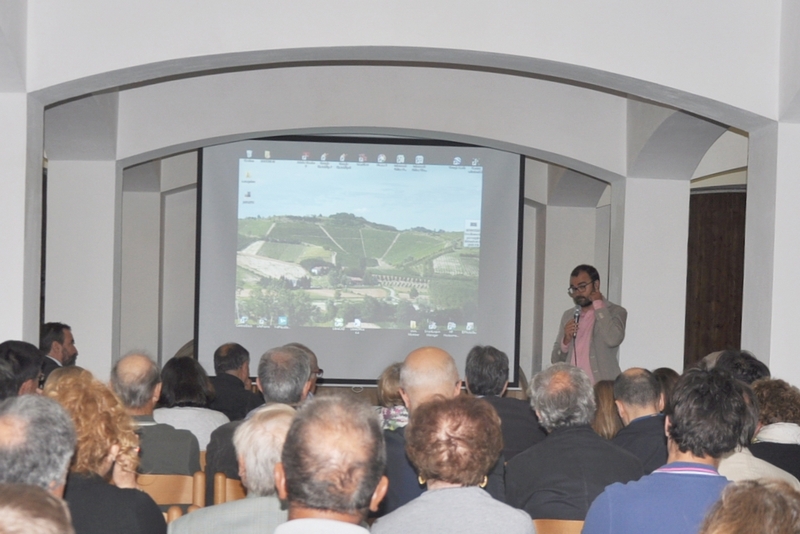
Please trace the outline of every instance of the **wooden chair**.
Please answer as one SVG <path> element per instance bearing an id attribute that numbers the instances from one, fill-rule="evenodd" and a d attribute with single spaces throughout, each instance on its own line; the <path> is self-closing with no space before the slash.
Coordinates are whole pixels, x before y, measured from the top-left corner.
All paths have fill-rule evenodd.
<path id="1" fill-rule="evenodd" d="M 158 505 L 189 505 L 188 512 L 205 506 L 205 474 L 199 470 L 194 476 L 182 475 L 166 475 L 142 474 L 137 477 L 137 482 L 141 489 L 149 495 Z M 168 522 L 170 517 L 174 519 L 182 515 L 181 507 L 175 506 L 170 506 L 167 515 Z M 177 517 L 175 514 L 177 508 Z"/>
<path id="2" fill-rule="evenodd" d="M 205 472 L 207 451 L 205 450 L 199 452 L 199 459 L 200 467 L 201 471 Z"/>
<path id="3" fill-rule="evenodd" d="M 542 519 L 534 519 L 533 523 L 537 534 L 580 534 L 584 525 L 584 521 L 570 520 Z"/>
<path id="4" fill-rule="evenodd" d="M 216 473 L 214 476 L 214 505 L 246 498 L 246 491 L 240 480 L 227 478 L 224 473 Z"/>

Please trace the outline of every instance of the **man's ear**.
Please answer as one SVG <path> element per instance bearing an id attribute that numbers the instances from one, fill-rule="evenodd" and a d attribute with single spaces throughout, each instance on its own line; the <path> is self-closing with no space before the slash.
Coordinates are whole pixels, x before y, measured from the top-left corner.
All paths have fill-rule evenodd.
<path id="1" fill-rule="evenodd" d="M 314 383 L 314 379 L 311 379 L 306 382 L 303 387 L 302 393 L 301 400 L 306 400 L 307 397 Z"/>
<path id="2" fill-rule="evenodd" d="M 377 512 L 380 504 L 384 498 L 388 490 L 389 485 L 389 481 L 386 476 L 382 476 L 371 498 L 369 506 L 370 511 Z"/>
<path id="3" fill-rule="evenodd" d="M 471 391 L 470 388 L 469 384 L 468 379 L 465 378 L 464 381 L 464 385 L 466 389 L 469 394 L 474 395 Z"/>
<path id="4" fill-rule="evenodd" d="M 244 459 L 242 456 L 237 456 L 238 470 L 238 474 L 240 478 L 243 483 L 244 484 L 246 480 L 246 471 Z"/>
<path id="5" fill-rule="evenodd" d="M 261 382 L 259 377 L 257 377 L 256 382 L 257 388 L 263 395 L 263 390 Z"/>
<path id="6" fill-rule="evenodd" d="M 502 390 L 499 395 L 500 397 L 504 396 L 507 390 L 508 386 L 508 381 L 505 381 L 505 383 Z"/>
<path id="7" fill-rule="evenodd" d="M 665 416 L 665 422 L 664 427 L 665 435 L 666 435 L 668 439 L 670 435 L 670 429 L 672 425 L 669 416 Z"/>
<path id="8" fill-rule="evenodd" d="M 622 402 L 618 400 L 615 400 L 614 402 L 620 418 L 625 424 L 627 415 L 626 410 Z"/>
<path id="9" fill-rule="evenodd" d="M 461 392 L 462 385 L 462 381 L 458 380 L 455 385 L 454 393 L 453 396 L 454 398 L 459 396 Z"/>
<path id="10" fill-rule="evenodd" d="M 404 389 L 403 388 L 399 388 L 399 393 L 407 409 L 409 410 L 411 409 L 410 404 L 410 399 L 408 395 Z"/>
<path id="11" fill-rule="evenodd" d="M 284 501 L 287 500 L 288 496 L 286 485 L 285 471 L 282 462 L 278 462 L 275 466 L 274 471 L 274 475 L 275 485 L 279 499 Z"/>
<path id="12" fill-rule="evenodd" d="M 151 400 L 155 403 L 157 403 L 160 397 L 162 389 L 162 384 L 163 383 L 159 382 L 154 389 L 152 398 Z"/>

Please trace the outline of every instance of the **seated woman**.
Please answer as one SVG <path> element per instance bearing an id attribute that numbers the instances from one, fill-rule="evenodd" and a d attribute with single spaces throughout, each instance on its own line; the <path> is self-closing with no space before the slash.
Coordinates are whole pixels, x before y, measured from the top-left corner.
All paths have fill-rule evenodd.
<path id="1" fill-rule="evenodd" d="M 220 412 L 206 408 L 215 395 L 208 376 L 199 362 L 192 357 L 173 357 L 162 368 L 162 390 L 157 409 L 152 414 L 157 423 L 168 424 L 178 429 L 190 430 L 197 438 L 201 451 L 206 450 L 211 434 L 216 428 L 230 421 L 228 417 Z"/>
<path id="2" fill-rule="evenodd" d="M 763 379 L 754 382 L 752 387 L 759 406 L 759 421 L 762 425 L 749 448 L 753 455 L 774 465 L 800 478 L 800 389 L 780 379 Z"/>
<path id="3" fill-rule="evenodd" d="M 499 457 L 503 445 L 499 415 L 485 400 L 467 396 L 460 396 L 454 399 L 436 400 L 422 404 L 413 412 L 405 433 L 407 455 L 419 472 L 421 484 L 427 481 L 427 491 L 410 502 L 378 520 L 370 531 L 377 534 L 433 533 L 484 534 L 491 531 L 506 534 L 534 533 L 533 524 L 528 514 L 493 499 L 482 487 L 486 485 L 488 474 Z"/>
<path id="4" fill-rule="evenodd" d="M 377 397 L 379 414 L 381 418 L 382 428 L 385 430 L 395 430 L 398 428 L 406 426 L 408 422 L 408 412 L 400 395 L 400 371 L 402 366 L 402 362 L 396 362 L 385 369 L 381 374 L 377 382 Z"/>
<path id="5" fill-rule="evenodd" d="M 623 424 L 616 407 L 613 390 L 614 381 L 610 380 L 600 380 L 594 386 L 595 399 L 597 407 L 591 425 L 597 434 L 608 440 L 613 439 L 619 431 L 623 428 Z"/>
<path id="6" fill-rule="evenodd" d="M 792 534 L 800 532 L 800 493 L 783 481 L 771 480 L 747 480 L 728 485 L 723 492 L 721 498 L 708 513 L 700 530 L 700 534 L 748 534 L 757 532 L 761 534 Z"/>
<path id="7" fill-rule="evenodd" d="M 71 464 L 64 495 L 70 510 L 76 534 L 103 534 L 112 532 L 120 534 L 155 534 L 168 532 L 163 515 L 156 503 L 146 494 L 136 489 L 136 468 L 138 461 L 138 438 L 134 431 L 134 423 L 120 402 L 110 389 L 93 377 L 89 371 L 73 366 L 57 369 L 50 374 L 44 389 L 44 394 L 60 403 L 70 415 L 75 425 L 77 437 L 77 448 Z"/>

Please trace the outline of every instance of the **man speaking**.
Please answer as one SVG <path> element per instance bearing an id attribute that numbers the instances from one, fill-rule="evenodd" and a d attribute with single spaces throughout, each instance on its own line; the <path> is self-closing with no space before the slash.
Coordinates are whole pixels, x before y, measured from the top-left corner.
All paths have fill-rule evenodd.
<path id="1" fill-rule="evenodd" d="M 583 264 L 572 270 L 568 292 L 577 306 L 565 311 L 560 322 L 559 334 L 554 346 L 551 358 L 552 363 L 565 362 L 583 369 L 594 382 L 602 380 L 613 380 L 620 372 L 618 361 L 618 348 L 624 339 L 627 311 L 622 307 L 606 300 L 600 291 L 600 283 L 598 271 L 592 266 Z"/>

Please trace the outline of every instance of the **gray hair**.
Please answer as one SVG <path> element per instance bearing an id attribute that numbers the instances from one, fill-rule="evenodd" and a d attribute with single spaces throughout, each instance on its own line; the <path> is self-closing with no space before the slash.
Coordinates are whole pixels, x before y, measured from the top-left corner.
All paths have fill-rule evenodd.
<path id="1" fill-rule="evenodd" d="M 38 395 L 25 395 L 18 397 L 10 398 L 0 403 L 0 466 L 0 482 L 25 484 L 38 486 L 46 490 L 65 483 L 69 464 L 76 447 L 76 433 L 72 420 L 65 410 L 54 400 Z"/>
<path id="2" fill-rule="evenodd" d="M 69 511 L 65 501 L 55 497 L 40 487 L 20 484 L 0 484 L 0 531 L 4 534 L 74 534 Z"/>
<path id="3" fill-rule="evenodd" d="M 120 399 L 125 407 L 136 409 L 144 407 L 152 398 L 156 387 L 161 381 L 161 375 L 157 365 L 149 356 L 142 352 L 137 351 L 129 353 L 115 363 L 111 371 L 110 384 L 111 388 Z M 120 376 L 119 369 L 120 363 L 131 357 L 145 357 L 149 362 L 147 369 L 142 373 L 126 373 Z"/>
<path id="4" fill-rule="evenodd" d="M 333 396 L 317 397 L 306 403 L 298 411 L 287 436 L 282 455 L 282 460 L 286 477 L 286 487 L 289 503 L 296 502 L 308 508 L 346 513 L 365 513 L 369 506 L 371 498 L 384 472 L 386 461 L 385 440 L 376 412 L 369 405 L 351 397 Z"/>
<path id="5" fill-rule="evenodd" d="M 535 375 L 531 383 L 529 395 L 533 409 L 539 414 L 541 425 L 549 432 L 559 428 L 590 424 L 596 408 L 594 393 L 591 381 L 585 372 L 579 368 L 565 363 L 557 363 Z"/>
<path id="6" fill-rule="evenodd" d="M 302 350 L 296 347 L 288 346 L 283 346 L 270 349 L 262 355 L 258 368 L 258 376 L 261 386 L 264 399 L 268 403 L 298 404 L 302 399 L 303 388 L 310 379 L 310 363 L 308 355 Z"/>
<path id="7" fill-rule="evenodd" d="M 258 496 L 266 496 L 275 493 L 274 468 L 280 460 L 285 438 L 295 413 L 294 409 L 284 404 L 273 404 L 259 410 L 237 428 L 234 434 L 233 441 L 237 456 L 241 458 L 244 463 L 246 476 L 243 482 L 249 492 Z"/>
<path id="8" fill-rule="evenodd" d="M 632 368 L 618 375 L 614 381 L 613 390 L 615 399 L 629 405 L 643 407 L 655 406 L 659 400 L 660 390 L 660 386 L 658 380 L 649 370 L 636 368 Z"/>

